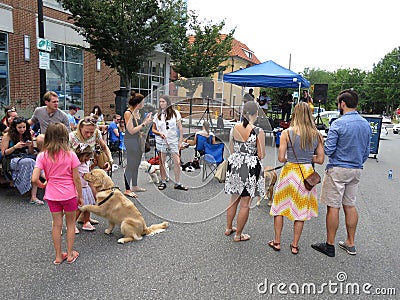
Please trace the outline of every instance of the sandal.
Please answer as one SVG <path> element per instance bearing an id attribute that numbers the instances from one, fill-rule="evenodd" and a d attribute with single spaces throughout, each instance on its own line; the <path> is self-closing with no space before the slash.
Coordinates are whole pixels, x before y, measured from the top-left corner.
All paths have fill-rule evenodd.
<path id="1" fill-rule="evenodd" d="M 232 228 L 229 229 L 229 228 L 226 229 L 224 234 L 227 236 L 231 235 L 232 233 L 236 232 L 237 228 L 236 227 L 232 227 Z"/>
<path id="2" fill-rule="evenodd" d="M 299 252 L 299 247 L 298 246 L 294 246 L 291 244 L 290 243 L 291 252 L 292 254 L 297 255 Z"/>
<path id="3" fill-rule="evenodd" d="M 139 197 L 133 192 L 127 193 L 125 191 L 124 195 L 128 197 L 135 198 Z"/>
<path id="4" fill-rule="evenodd" d="M 183 190 L 184 191 L 188 191 L 188 188 L 180 184 L 178 185 L 174 185 L 174 189 Z"/>
<path id="5" fill-rule="evenodd" d="M 75 262 L 79 256 L 79 252 L 75 251 L 73 251 L 73 258 L 71 259 L 67 259 L 67 263 L 70 264 Z"/>
<path id="6" fill-rule="evenodd" d="M 235 235 L 233 241 L 236 242 L 246 241 L 250 240 L 250 235 L 246 234 L 242 234 L 239 236 Z"/>
<path id="7" fill-rule="evenodd" d="M 166 189 L 166 184 L 165 183 L 161 183 L 158 187 L 159 190 L 163 190 Z"/>
<path id="8" fill-rule="evenodd" d="M 276 247 L 281 245 L 279 244 L 281 243 L 277 243 L 273 240 L 272 240 L 268 242 L 268 245 L 273 249 L 276 251 L 280 251 L 280 248 Z"/>
<path id="9" fill-rule="evenodd" d="M 146 189 L 144 188 L 137 187 L 139 188 L 132 190 L 135 192 L 146 192 Z"/>
<path id="10" fill-rule="evenodd" d="M 57 261 L 57 259 L 53 261 L 54 266 L 55 265 L 59 265 L 66 260 L 68 256 L 67 253 L 63 252 L 65 253 L 62 253 L 62 257 L 61 261 Z"/>

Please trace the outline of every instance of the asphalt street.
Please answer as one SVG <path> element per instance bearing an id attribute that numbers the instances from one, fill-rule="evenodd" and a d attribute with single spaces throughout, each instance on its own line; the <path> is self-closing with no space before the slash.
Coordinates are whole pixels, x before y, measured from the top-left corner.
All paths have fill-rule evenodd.
<path id="1" fill-rule="evenodd" d="M 0 239 L 1 243 L 0 252 L 0 299 L 268 299 L 311 299 L 399 299 L 400 287 L 398 278 L 400 271 L 398 250 L 400 246 L 398 235 L 399 215 L 400 161 L 399 157 L 400 137 L 389 131 L 388 137 L 380 142 L 378 161 L 372 157 L 366 162 L 358 195 L 359 222 L 356 239 L 357 255 L 352 257 L 336 246 L 336 257 L 330 258 L 317 252 L 310 247 L 312 243 L 325 241 L 325 207 L 320 205 L 318 217 L 306 222 L 300 242 L 300 253 L 296 256 L 291 254 L 289 246 L 292 239 L 292 222 L 286 220 L 282 237 L 282 251 L 274 252 L 266 243 L 273 238 L 273 218 L 269 216 L 269 209 L 264 200 L 260 207 L 253 207 L 245 231 L 252 236 L 248 242 L 233 243 L 231 237 L 224 236 L 225 220 L 225 210 L 229 197 L 223 193 L 223 185 L 214 180 L 203 183 L 198 172 L 185 174 L 182 180 L 183 184 L 191 188 L 188 192 L 174 190 L 171 182 L 162 194 L 141 169 L 139 179 L 140 185 L 148 189 L 133 201 L 143 215 L 148 225 L 166 220 L 170 222 L 170 227 L 164 232 L 151 237 L 145 237 L 140 241 L 121 245 L 116 242 L 121 236 L 119 227 L 110 235 L 103 234 L 108 225 L 105 219 L 93 216 L 100 221 L 95 232 L 82 232 L 76 236 L 75 247 L 81 254 L 74 264 L 53 265 L 54 253 L 51 236 L 51 215 L 47 207 L 29 204 L 27 196 L 20 196 L 15 189 L 0 189 Z M 268 138 L 265 165 L 277 166 L 276 149 Z M 345 225 L 342 213 L 336 242 L 345 239 Z M 123 189 L 122 172 L 120 168 L 113 173 L 113 181 Z M 393 180 L 388 180 L 388 169 L 393 169 Z M 322 175 L 324 166 L 316 166 Z M 189 148 L 185 156 L 189 158 L 192 154 Z"/>

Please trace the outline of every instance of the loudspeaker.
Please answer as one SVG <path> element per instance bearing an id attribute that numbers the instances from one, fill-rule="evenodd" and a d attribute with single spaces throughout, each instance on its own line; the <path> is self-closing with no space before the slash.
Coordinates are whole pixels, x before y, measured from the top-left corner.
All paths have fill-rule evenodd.
<path id="1" fill-rule="evenodd" d="M 113 92 L 116 94 L 115 101 L 115 112 L 121 116 L 123 116 L 124 113 L 127 108 L 127 102 L 128 96 L 130 93 L 130 91 L 128 90 L 119 90 Z"/>
<path id="2" fill-rule="evenodd" d="M 313 97 L 314 105 L 318 104 L 319 101 L 321 104 L 325 104 L 327 100 L 328 88 L 328 84 L 315 84 L 314 87 L 314 95 Z"/>
<path id="3" fill-rule="evenodd" d="M 213 99 L 214 93 L 214 82 L 212 81 L 205 81 L 203 82 L 203 86 L 202 97 L 204 98 L 208 98 Z"/>

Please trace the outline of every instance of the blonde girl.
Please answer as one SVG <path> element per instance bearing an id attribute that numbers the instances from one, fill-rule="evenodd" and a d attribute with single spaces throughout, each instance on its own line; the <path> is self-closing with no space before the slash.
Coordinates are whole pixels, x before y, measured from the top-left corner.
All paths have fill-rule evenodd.
<path id="1" fill-rule="evenodd" d="M 53 123 L 48 126 L 45 134 L 43 151 L 38 154 L 35 167 L 32 176 L 32 182 L 36 184 L 41 188 L 45 188 L 45 194 L 43 199 L 47 201 L 53 220 L 52 235 L 56 256 L 52 264 L 59 265 L 65 260 L 69 263 L 74 263 L 80 254 L 73 250 L 75 235 L 75 219 L 78 206 L 83 204 L 81 181 L 79 177 L 78 167 L 81 163 L 75 153 L 70 149 L 68 131 L 65 125 L 61 123 Z M 61 247 L 61 233 L 63 221 L 63 213 L 66 217 L 67 232 L 66 236 L 67 244 L 67 252 L 62 252 Z M 47 181 L 42 183 L 39 178 L 43 170 Z"/>

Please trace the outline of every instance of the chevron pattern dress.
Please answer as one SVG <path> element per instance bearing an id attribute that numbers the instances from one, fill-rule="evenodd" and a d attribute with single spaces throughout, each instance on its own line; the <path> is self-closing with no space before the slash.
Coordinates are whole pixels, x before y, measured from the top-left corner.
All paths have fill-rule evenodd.
<path id="1" fill-rule="evenodd" d="M 287 162 L 283 168 L 280 174 L 276 188 L 272 206 L 271 205 L 270 215 L 275 216 L 279 215 L 284 216 L 293 221 L 298 220 L 303 221 L 308 220 L 312 217 L 318 217 L 318 211 L 317 190 L 315 186 L 310 192 L 305 188 L 302 175 L 299 168 L 299 165 L 305 177 L 307 177 L 314 171 L 311 164 L 300 164 L 289 162 Z"/>

